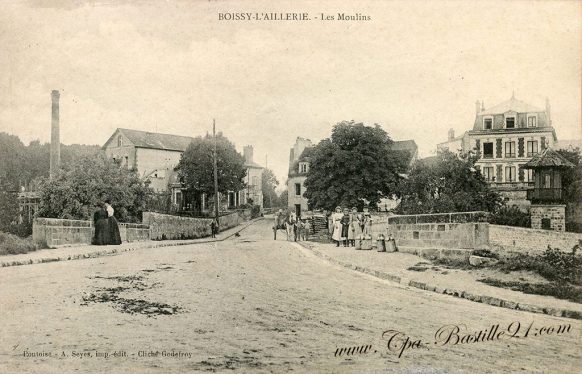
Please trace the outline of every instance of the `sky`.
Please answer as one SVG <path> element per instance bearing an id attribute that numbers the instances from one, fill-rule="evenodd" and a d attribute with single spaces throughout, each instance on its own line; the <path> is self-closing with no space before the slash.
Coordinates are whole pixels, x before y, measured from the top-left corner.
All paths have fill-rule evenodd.
<path id="1" fill-rule="evenodd" d="M 543 109 L 549 97 L 557 139 L 581 139 L 582 2 L 574 1 L 451 1 L 266 2 L 260 1 L 49 1 L 3 1 L 0 24 L 0 130 L 17 135 L 25 142 L 50 140 L 51 89 L 61 91 L 61 143 L 104 144 L 117 127 L 190 136 L 202 135 L 212 130 L 212 119 L 241 152 L 244 145 L 254 145 L 255 162 L 272 168 L 282 184 L 286 179 L 290 149 L 299 135 L 315 142 L 330 136 L 333 125 L 343 120 L 380 124 L 394 140 L 415 139 L 422 157 L 434 154 L 437 143 L 445 141 L 450 127 L 458 134 L 471 128 L 475 118 L 475 100 L 483 100 L 486 108 L 509 99 L 514 92 L 516 98 Z M 308 12 L 310 21 L 220 20 L 219 13 Z M 369 16 L 371 20 L 337 21 L 338 13 Z M 335 20 L 321 20 L 321 13 L 335 16 Z"/>

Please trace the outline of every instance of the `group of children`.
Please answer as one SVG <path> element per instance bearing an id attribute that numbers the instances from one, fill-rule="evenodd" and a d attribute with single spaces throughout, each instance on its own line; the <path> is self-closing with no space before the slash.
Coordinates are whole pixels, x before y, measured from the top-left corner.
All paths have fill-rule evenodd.
<path id="1" fill-rule="evenodd" d="M 309 219 L 306 219 L 298 218 L 296 224 L 296 240 L 305 241 L 307 240 L 308 236 L 311 231 L 312 227 L 311 223 Z"/>
<path id="2" fill-rule="evenodd" d="M 372 218 L 367 208 L 365 207 L 363 212 L 359 213 L 355 207 L 350 210 L 346 208 L 342 211 L 341 207 L 338 206 L 330 217 L 332 234 L 332 239 L 339 247 L 341 242 L 345 247 L 350 246 L 356 246 L 356 239 L 362 238 L 371 240 L 372 236 Z"/>

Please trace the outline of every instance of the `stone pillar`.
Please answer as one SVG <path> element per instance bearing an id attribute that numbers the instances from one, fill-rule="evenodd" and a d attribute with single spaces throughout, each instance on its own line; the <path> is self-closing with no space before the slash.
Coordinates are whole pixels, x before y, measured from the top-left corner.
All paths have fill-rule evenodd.
<path id="1" fill-rule="evenodd" d="M 53 90 L 51 94 L 52 102 L 52 110 L 51 133 L 50 158 L 50 179 L 54 178 L 58 172 L 60 167 L 60 135 L 59 112 L 59 104 L 60 94 L 58 90 Z"/>
<path id="2" fill-rule="evenodd" d="M 534 205 L 532 204 L 530 208 L 531 222 L 531 229 L 546 229 L 563 232 L 565 231 L 565 211 L 566 205 L 559 204 L 545 205 L 538 204 Z"/>

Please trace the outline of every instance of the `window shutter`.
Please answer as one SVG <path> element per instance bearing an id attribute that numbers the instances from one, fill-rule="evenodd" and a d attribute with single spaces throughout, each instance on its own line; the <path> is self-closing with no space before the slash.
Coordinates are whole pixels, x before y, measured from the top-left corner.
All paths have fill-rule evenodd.
<path id="1" fill-rule="evenodd" d="M 524 138 L 519 138 L 518 141 L 518 157 L 524 157 Z"/>
<path id="2" fill-rule="evenodd" d="M 524 177 L 524 170 L 523 165 L 519 165 L 519 181 L 522 182 L 523 182 L 525 178 Z"/>
<path id="3" fill-rule="evenodd" d="M 497 165 L 497 176 L 496 180 L 497 182 L 501 182 L 503 179 L 503 170 L 502 165 Z"/>
<path id="4" fill-rule="evenodd" d="M 501 158 L 502 156 L 502 139 L 496 139 L 496 158 Z"/>
<path id="5" fill-rule="evenodd" d="M 479 139 L 477 139 L 476 142 L 476 146 L 475 146 L 478 154 L 479 152 L 480 154 L 480 148 L 481 144 Z"/>
<path id="6" fill-rule="evenodd" d="M 546 137 L 542 136 L 541 139 L 541 149 L 542 151 L 546 149 Z"/>

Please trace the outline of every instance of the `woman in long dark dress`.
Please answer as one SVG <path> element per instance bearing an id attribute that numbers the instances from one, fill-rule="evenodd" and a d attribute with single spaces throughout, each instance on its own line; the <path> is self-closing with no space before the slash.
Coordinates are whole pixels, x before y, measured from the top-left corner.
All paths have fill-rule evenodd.
<path id="1" fill-rule="evenodd" d="M 114 210 L 109 201 L 105 201 L 105 207 L 107 212 L 108 218 L 108 244 L 113 245 L 119 245 L 122 243 L 119 230 L 118 223 L 114 215 Z"/>
<path id="2" fill-rule="evenodd" d="M 95 212 L 93 216 L 93 220 L 95 231 L 93 239 L 91 244 L 98 245 L 107 245 L 109 240 L 109 222 L 107 212 L 103 206 Z"/>

